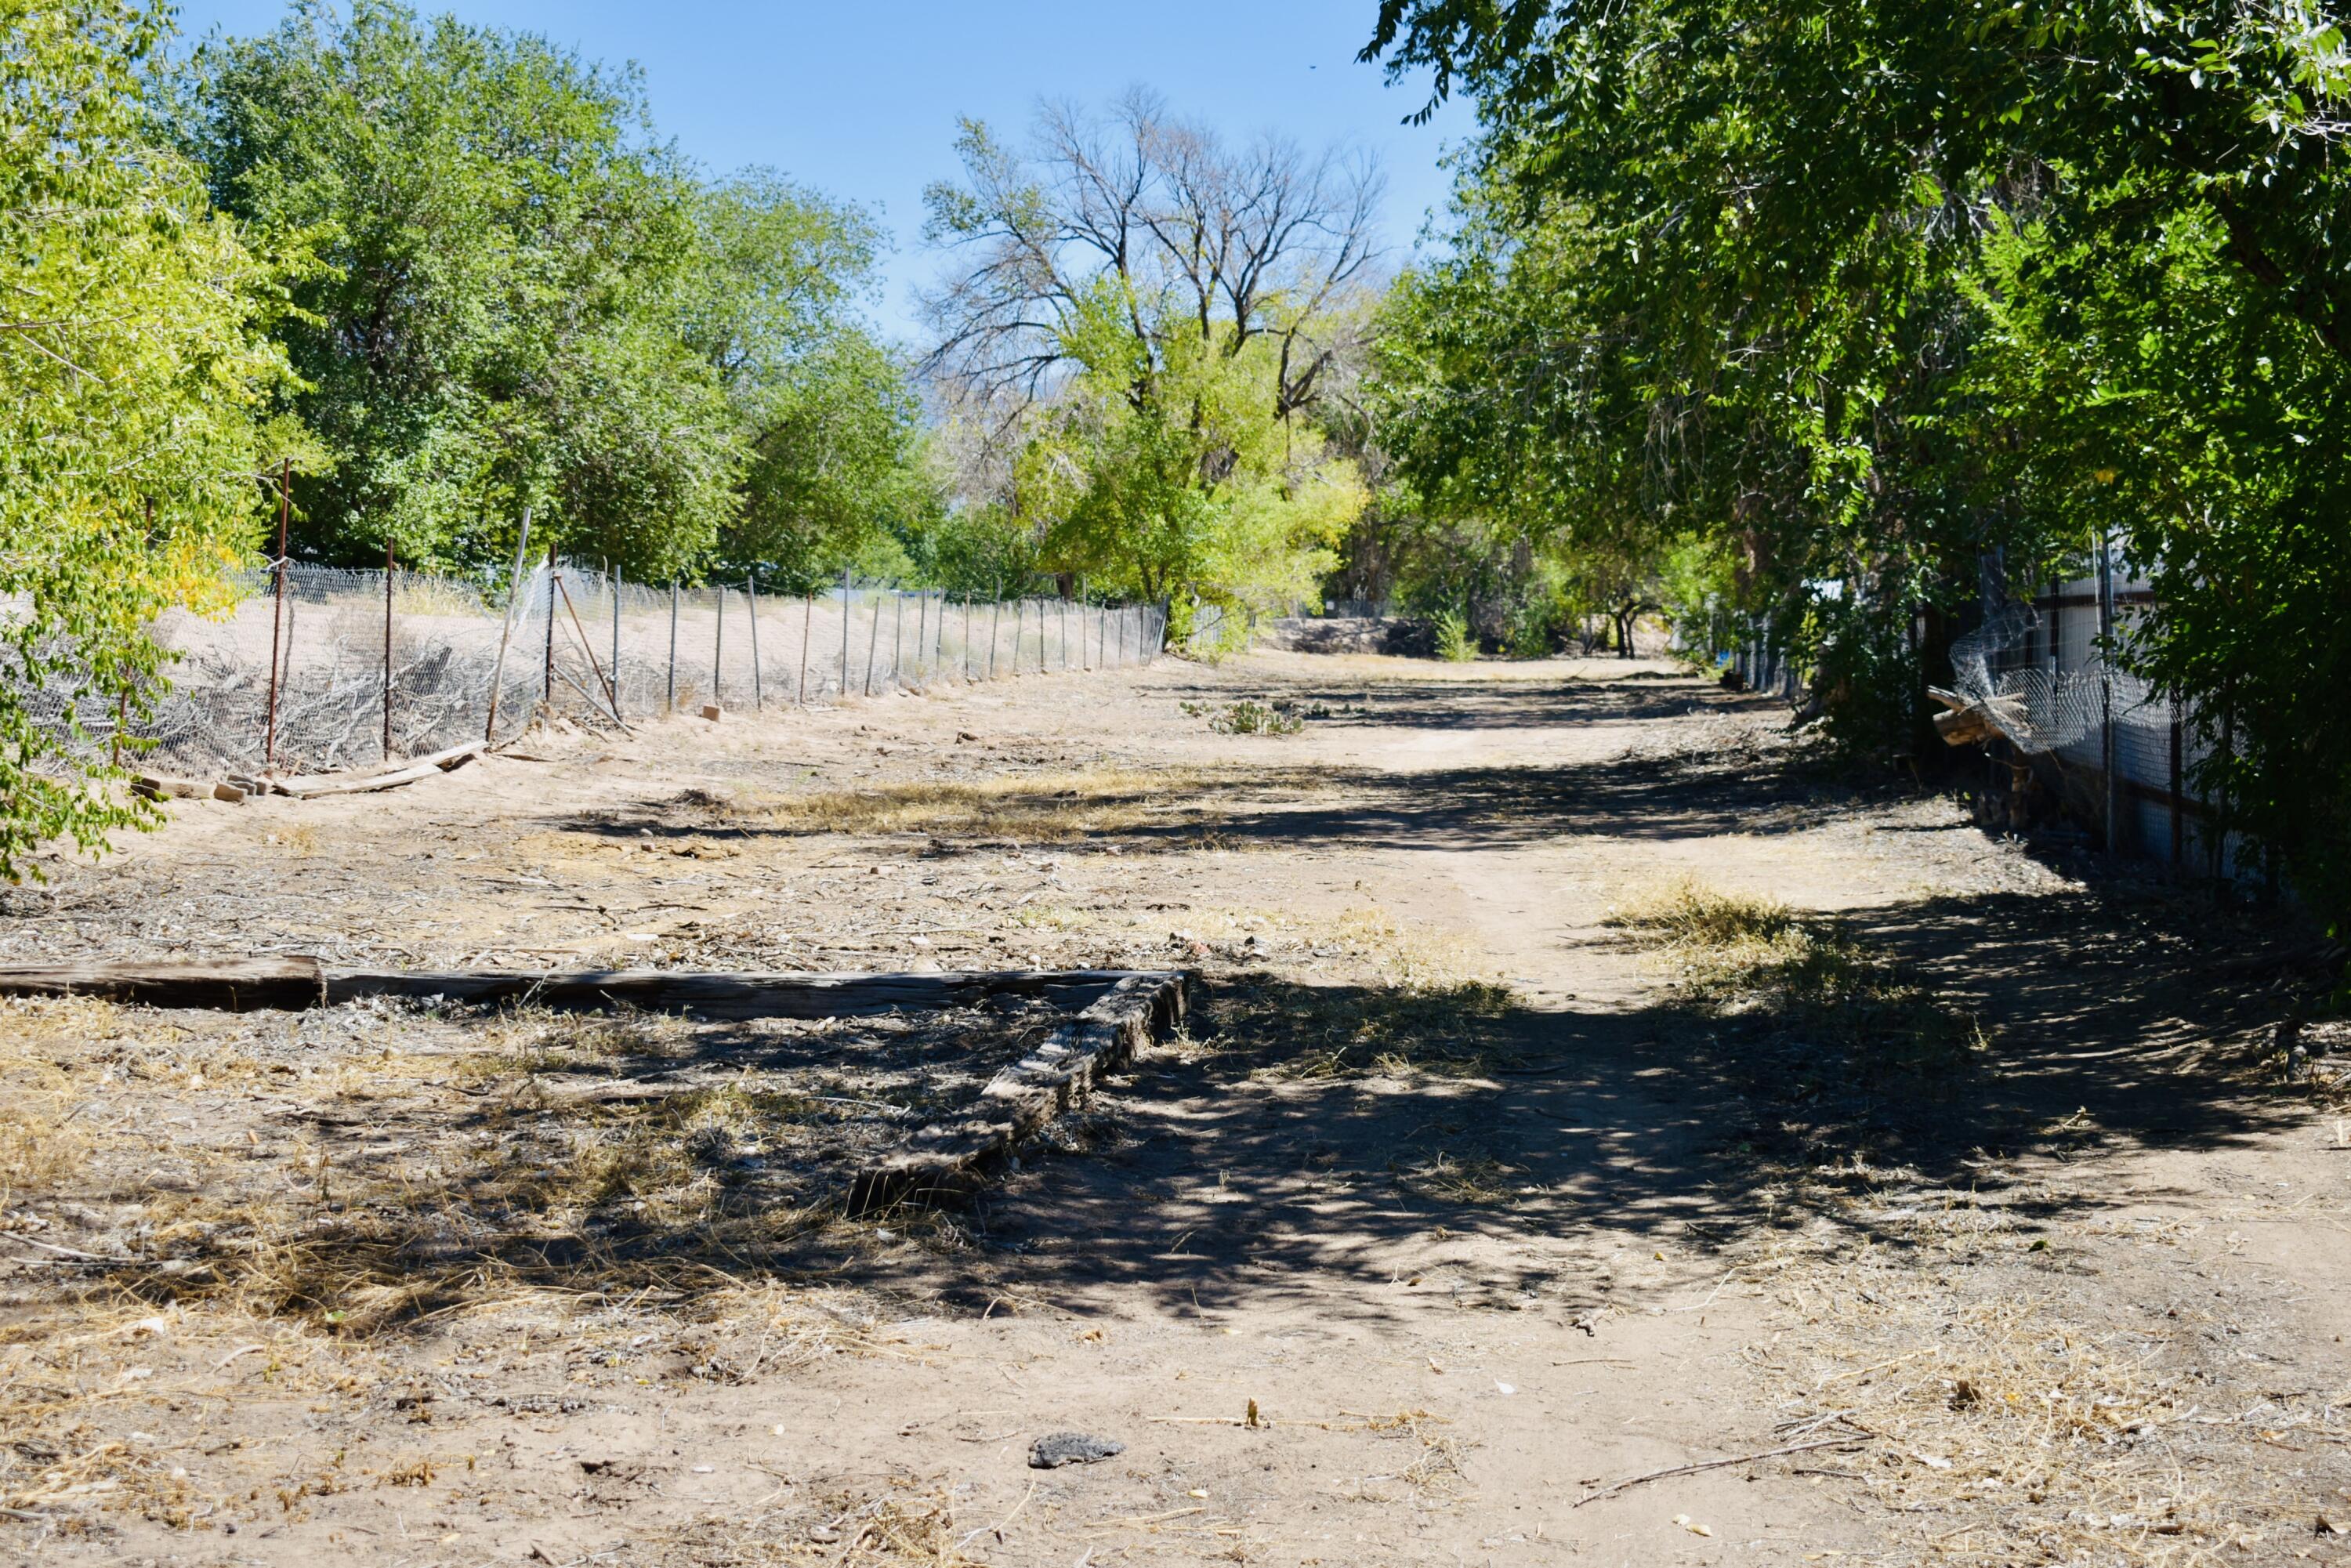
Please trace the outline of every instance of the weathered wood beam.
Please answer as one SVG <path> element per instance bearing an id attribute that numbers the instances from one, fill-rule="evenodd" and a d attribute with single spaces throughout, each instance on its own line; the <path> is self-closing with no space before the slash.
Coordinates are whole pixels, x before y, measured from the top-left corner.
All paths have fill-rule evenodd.
<path id="1" fill-rule="evenodd" d="M 273 792 L 303 799 L 386 789 L 422 780 L 438 772 L 454 769 L 486 749 L 486 742 L 470 741 L 402 764 L 395 768 L 367 774 L 340 774 L 290 777 L 269 781 Z"/>
<path id="2" fill-rule="evenodd" d="M 39 996 L 81 996 L 166 1008 L 210 1009 L 235 1011 L 264 1009 L 298 1010 L 321 1005 L 326 998 L 326 975 L 316 957 L 292 955 L 246 958 L 44 966 L 0 967 L 0 994 Z"/>
<path id="3" fill-rule="evenodd" d="M 379 996 L 467 1004 L 528 1003 L 568 1009 L 634 1009 L 724 1019 L 841 1017 L 971 1006 L 1005 997 L 1035 997 L 1076 1011 L 1132 979 L 1165 980 L 1164 973 L 1119 970 L 956 972 L 892 974 L 720 973 L 653 970 L 525 971 L 378 971 L 326 969 L 312 956 L 171 961 L 139 960 L 56 966 L 0 967 L 0 994 L 97 996 L 167 1007 L 297 1009 Z"/>

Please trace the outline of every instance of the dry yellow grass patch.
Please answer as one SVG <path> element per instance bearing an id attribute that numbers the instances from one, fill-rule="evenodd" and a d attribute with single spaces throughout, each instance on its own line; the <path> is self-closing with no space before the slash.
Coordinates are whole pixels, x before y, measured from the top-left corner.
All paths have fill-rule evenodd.
<path id="1" fill-rule="evenodd" d="M 997 836 L 1047 842 L 1138 828 L 1164 812 L 1170 800 L 1193 794 L 1213 782 L 1201 772 L 1104 769 L 964 781 L 912 782 L 861 790 L 831 790 L 794 797 L 743 810 L 790 832 L 872 834 L 922 832 L 957 836 Z"/>
<path id="2" fill-rule="evenodd" d="M 18 1049 L 0 1057 L 0 1211 L 31 1192 L 38 1192 L 66 1178 L 81 1166 L 90 1147 L 87 1131 L 69 1124 L 85 1095 L 69 1071 L 42 1050 L 41 1036 L 71 1027 L 77 1015 L 102 1029 L 110 1026 L 113 1009 L 99 1002 L 44 1008 L 16 1002 L 0 1009 L 0 1028 L 16 1033 Z"/>
<path id="3" fill-rule="evenodd" d="M 1800 929 L 1794 912 L 1781 901 L 1765 896 L 1726 892 L 1685 876 L 1631 898 L 1608 912 L 1606 925 L 1637 932 L 1662 945 L 1700 947 L 1737 956 L 1768 952 L 1782 945 Z"/>
<path id="4" fill-rule="evenodd" d="M 2264 1457 L 2346 1438 L 2346 1424 L 2326 1397 L 2284 1406 L 2251 1394 L 2223 1396 L 2168 1350 L 2179 1331 L 2088 1322 L 2064 1300 L 2062 1282 L 2010 1271 L 1997 1287 L 1968 1292 L 1922 1259 L 1871 1249 L 1783 1279 L 1782 1301 L 1799 1316 L 1799 1359 L 1777 1367 L 1801 1416 L 1784 1427 L 1865 1439 L 1849 1456 L 1810 1461 L 1841 1467 L 1895 1510 L 1938 1515 L 1934 1561 L 1991 1567 L 2022 1561 L 2185 1563 L 2290 1556 L 2287 1538 L 2310 1535 L 2308 1500 L 2287 1476 L 2293 1461 Z M 1997 1216 L 1955 1197 L 1929 1229 L 1952 1250 L 1992 1246 L 2021 1253 L 2029 1244 Z"/>
<path id="5" fill-rule="evenodd" d="M 1771 897 L 1725 892 L 1687 877 L 1612 910 L 1605 922 L 1658 950 L 1682 998 L 1721 1016 L 1756 1014 L 1846 1056 L 1865 1072 L 1934 1073 L 1965 1063 L 1989 1049 L 1989 1038 L 1970 1013 L 1942 1002 L 1891 958 L 1854 936 L 1835 919 L 1802 914 Z"/>
<path id="6" fill-rule="evenodd" d="M 1377 965 L 1387 982 L 1409 991 L 1444 990 L 1487 984 L 1493 976 L 1489 962 L 1467 934 L 1417 921 L 1407 923 L 1381 906 L 1367 906 L 1343 910 L 1331 929 L 1332 939 Z"/>

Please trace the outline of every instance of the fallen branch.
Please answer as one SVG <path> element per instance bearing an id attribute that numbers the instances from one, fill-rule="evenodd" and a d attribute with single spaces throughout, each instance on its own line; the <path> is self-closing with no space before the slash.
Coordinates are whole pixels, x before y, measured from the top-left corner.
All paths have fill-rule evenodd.
<path id="1" fill-rule="evenodd" d="M 270 780 L 268 786 L 274 792 L 300 799 L 385 789 L 424 779 L 438 772 L 453 769 L 488 748 L 486 742 L 472 741 L 408 762 L 396 768 L 367 774 L 303 776 Z"/>
<path id="2" fill-rule="evenodd" d="M 1732 1457 L 1668 1468 L 1635 1476 L 1588 1493 L 1571 1506 L 1577 1508 L 1644 1483 L 1821 1448 L 1855 1446 L 1868 1440 L 1863 1437 L 1848 1435 Z"/>

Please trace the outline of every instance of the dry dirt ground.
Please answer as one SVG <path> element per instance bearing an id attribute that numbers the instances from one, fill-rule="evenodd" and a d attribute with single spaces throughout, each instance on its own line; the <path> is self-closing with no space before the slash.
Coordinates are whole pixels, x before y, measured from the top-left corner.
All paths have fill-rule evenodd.
<path id="1" fill-rule="evenodd" d="M 2291 924 L 1981 836 L 1949 798 L 1842 777 L 1781 735 L 1777 713 L 1653 665 L 1437 664 L 1269 654 L 643 728 L 631 738 L 556 733 L 409 790 L 336 800 L 183 804 L 168 830 L 0 897 L 0 960 L 293 951 L 366 967 L 1193 967 L 1193 1017 L 965 1207 L 849 1218 L 825 1172 L 937 1089 L 993 1067 L 1005 1019 L 893 1019 L 720 1029 L 673 1019 L 356 1005 L 298 1015 L 173 1012 L 88 1002 L 0 1002 L 0 1558 L 59 1563 L 487 1564 L 2136 1563 L 2349 1561 L 2350 1138 L 2319 1024 L 2308 1066 L 2272 1049 L 2306 987 Z M 1125 1445 L 1102 1463 L 1031 1469 L 1031 1440 L 1070 1429 Z"/>

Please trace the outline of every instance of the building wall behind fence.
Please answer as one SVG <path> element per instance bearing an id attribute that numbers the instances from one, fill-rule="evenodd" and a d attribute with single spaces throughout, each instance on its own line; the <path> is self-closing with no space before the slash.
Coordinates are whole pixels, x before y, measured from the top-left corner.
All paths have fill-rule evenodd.
<path id="1" fill-rule="evenodd" d="M 1039 673 L 1123 667 L 1153 661 L 1164 643 L 1165 622 L 1157 607 L 1083 605 L 1055 598 L 992 601 L 871 584 L 810 595 L 755 597 L 742 586 L 679 590 L 615 581 L 599 570 L 539 567 L 503 607 L 465 581 L 405 572 L 386 573 L 290 566 L 281 599 L 269 570 L 238 574 L 235 612 L 217 621 L 172 611 L 155 622 L 151 635 L 174 657 L 147 719 L 131 714 L 122 735 L 149 744 L 124 758 L 156 772 L 251 777 L 269 766 L 272 645 L 277 658 L 275 765 L 281 774 L 369 767 L 483 737 L 497 671 L 496 741 L 510 741 L 544 713 L 601 727 L 644 719 L 715 702 L 733 710 L 762 709 Z M 37 723 L 82 761 L 108 756 L 118 738 L 114 704 L 85 691 L 21 693 Z M 390 650 L 390 747 L 385 747 L 387 626 Z"/>

